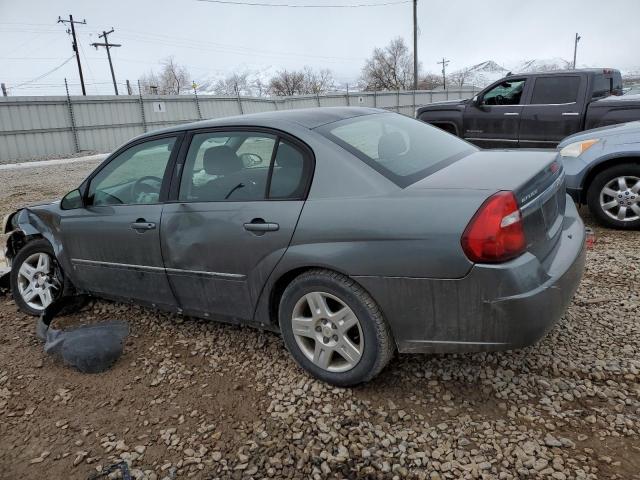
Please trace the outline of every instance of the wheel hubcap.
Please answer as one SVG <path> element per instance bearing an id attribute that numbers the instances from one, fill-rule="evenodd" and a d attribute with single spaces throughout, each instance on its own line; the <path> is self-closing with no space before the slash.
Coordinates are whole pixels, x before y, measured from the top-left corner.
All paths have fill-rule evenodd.
<path id="1" fill-rule="evenodd" d="M 18 279 L 17 283 L 19 294 L 27 305 L 35 310 L 43 310 L 52 303 L 55 296 L 59 289 L 59 284 L 55 276 L 51 258 L 47 253 L 35 253 L 26 258 L 18 270 Z"/>
<path id="2" fill-rule="evenodd" d="M 311 292 L 302 297 L 295 305 L 292 316 L 292 326 L 295 340 L 304 355 L 316 365 L 325 370 L 333 372 L 345 372 L 355 367 L 361 359 L 364 347 L 364 340 L 360 323 L 354 312 L 341 300 L 336 296 L 323 292 Z"/>
<path id="3" fill-rule="evenodd" d="M 606 215 L 613 219 L 624 222 L 634 221 L 640 219 L 640 178 L 633 176 L 622 176 L 613 179 L 605 185 L 600 194 L 600 204 L 603 211 Z"/>

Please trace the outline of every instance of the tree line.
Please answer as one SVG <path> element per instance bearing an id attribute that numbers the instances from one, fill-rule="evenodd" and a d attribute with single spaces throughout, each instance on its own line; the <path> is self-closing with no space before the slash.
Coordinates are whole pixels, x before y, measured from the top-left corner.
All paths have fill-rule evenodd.
<path id="1" fill-rule="evenodd" d="M 216 81 L 206 81 L 195 84 L 194 79 L 185 66 L 178 64 L 172 56 L 162 60 L 160 71 L 149 71 L 140 78 L 140 87 L 143 94 L 177 95 L 193 91 L 194 84 L 198 91 L 219 95 L 242 96 L 285 96 L 319 94 L 335 91 L 338 87 L 331 70 L 327 69 L 316 69 L 306 66 L 300 70 L 280 70 L 266 80 L 258 73 L 246 71 L 232 73 Z M 399 37 L 392 40 L 386 47 L 374 49 L 371 55 L 365 62 L 356 88 L 363 91 L 408 90 L 413 88 L 413 57 L 404 39 Z M 419 74 L 418 89 L 430 90 L 442 87 L 443 79 L 441 75 L 428 72 Z M 455 87 L 462 87 L 469 78 L 471 73 L 468 68 L 449 74 L 446 79 L 448 85 Z"/>

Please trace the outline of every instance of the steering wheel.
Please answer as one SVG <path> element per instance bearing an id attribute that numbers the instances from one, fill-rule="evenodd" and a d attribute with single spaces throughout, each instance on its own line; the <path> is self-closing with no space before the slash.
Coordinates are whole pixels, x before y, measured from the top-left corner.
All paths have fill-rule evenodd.
<path id="1" fill-rule="evenodd" d="M 493 98 L 495 98 L 495 104 L 498 105 L 503 105 L 504 97 L 501 95 L 497 95 Z"/>
<path id="2" fill-rule="evenodd" d="M 240 155 L 240 157 L 246 167 L 250 167 L 262 164 L 263 160 L 261 156 L 255 153 L 248 153 L 248 152 Z"/>
<path id="3" fill-rule="evenodd" d="M 140 178 L 133 184 L 132 189 L 132 198 L 136 199 L 140 194 L 147 193 L 159 193 L 162 183 L 162 179 L 158 177 L 152 176 L 145 176 Z M 153 181 L 157 183 L 157 186 L 153 186 L 146 183 L 144 183 L 148 181 Z"/>

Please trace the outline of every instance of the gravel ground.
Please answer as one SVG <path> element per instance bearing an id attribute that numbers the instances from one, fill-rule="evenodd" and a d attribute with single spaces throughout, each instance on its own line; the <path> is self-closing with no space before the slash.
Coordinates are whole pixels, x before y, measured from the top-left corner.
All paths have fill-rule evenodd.
<path id="1" fill-rule="evenodd" d="M 188 478 L 467 478 L 640 479 L 640 233 L 607 230 L 594 226 L 599 240 L 588 254 L 585 278 L 567 314 L 544 340 L 532 347 L 507 353 L 397 357 L 375 381 L 354 389 L 333 388 L 312 379 L 294 365 L 276 334 L 163 314 L 131 306 L 96 301 L 79 314 L 63 319 L 64 324 L 110 318 L 126 318 L 133 329 L 122 358 L 111 371 L 97 375 L 81 375 L 47 356 L 35 338 L 33 318 L 20 314 L 11 298 L 0 299 L 0 479 L 84 478 L 121 458 L 131 464 L 135 478 L 161 479 Z M 0 172 L 0 215 L 20 205 L 57 196 L 76 186 L 92 165 L 72 164 L 56 168 Z"/>
<path id="2" fill-rule="evenodd" d="M 72 154 L 54 154 L 50 155 L 19 159 L 6 159 L 0 158 L 0 165 L 5 164 L 17 163 L 39 161 L 56 159 L 75 158 L 92 155 L 99 153 L 99 152 L 91 150 L 86 150 L 81 152 Z"/>

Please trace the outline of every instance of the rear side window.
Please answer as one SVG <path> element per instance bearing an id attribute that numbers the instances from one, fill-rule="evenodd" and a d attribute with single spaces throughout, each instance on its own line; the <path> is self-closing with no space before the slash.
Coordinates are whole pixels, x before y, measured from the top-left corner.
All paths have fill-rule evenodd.
<path id="1" fill-rule="evenodd" d="M 399 114 L 388 113 L 361 116 L 328 124 L 318 128 L 319 132 L 358 157 L 366 163 L 401 187 L 410 185 L 471 152 L 477 151 L 477 148 L 458 138 L 426 123 Z"/>
<path id="2" fill-rule="evenodd" d="M 557 104 L 572 103 L 577 101 L 579 87 L 581 78 L 577 76 L 555 76 L 551 77 L 541 77 L 536 79 L 530 104 Z"/>
<path id="3" fill-rule="evenodd" d="M 275 135 L 259 132 L 238 131 L 234 132 L 209 132 L 195 134 L 192 138 L 182 175 L 178 200 L 187 202 L 258 201 L 269 199 L 289 200 L 304 198 L 311 174 L 312 164 L 310 158 L 297 147 Z"/>

